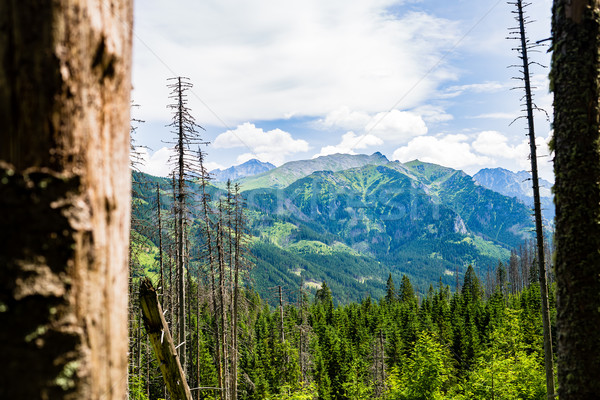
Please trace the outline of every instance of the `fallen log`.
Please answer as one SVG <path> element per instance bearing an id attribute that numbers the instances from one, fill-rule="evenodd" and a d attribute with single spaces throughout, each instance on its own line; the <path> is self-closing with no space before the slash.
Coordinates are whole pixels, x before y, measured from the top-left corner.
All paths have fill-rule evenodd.
<path id="1" fill-rule="evenodd" d="M 140 283 L 139 296 L 145 327 L 159 364 L 162 375 L 172 400 L 192 400 L 191 392 L 187 384 L 184 373 L 179 360 L 176 349 L 174 344 L 160 305 L 156 292 L 148 278 L 143 278 Z"/>

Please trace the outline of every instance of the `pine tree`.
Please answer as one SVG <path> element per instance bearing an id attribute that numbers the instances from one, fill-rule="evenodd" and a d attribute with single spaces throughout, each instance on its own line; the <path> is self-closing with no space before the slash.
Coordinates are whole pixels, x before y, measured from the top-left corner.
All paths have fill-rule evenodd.
<path id="1" fill-rule="evenodd" d="M 389 304 L 394 303 L 397 299 L 397 295 L 392 277 L 390 272 L 386 285 L 386 292 L 385 301 Z"/>

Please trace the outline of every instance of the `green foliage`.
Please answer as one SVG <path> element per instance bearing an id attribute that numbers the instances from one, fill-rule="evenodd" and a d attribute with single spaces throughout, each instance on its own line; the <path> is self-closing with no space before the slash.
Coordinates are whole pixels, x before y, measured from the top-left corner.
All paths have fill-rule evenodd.
<path id="1" fill-rule="evenodd" d="M 376 397 L 395 399 L 490 398 L 492 386 L 510 398 L 538 399 L 543 392 L 539 290 L 535 284 L 514 296 L 505 291 L 506 271 L 501 263 L 496 276 L 499 288 L 487 299 L 473 265 L 497 264 L 506 248 L 520 239 L 522 207 L 477 187 L 461 172 L 420 162 L 406 163 L 363 163 L 352 168 L 305 173 L 279 192 L 265 187 L 247 192 L 251 218 L 248 228 L 253 237 L 249 244 L 253 268 L 254 291 L 244 287 L 241 298 L 244 311 L 240 313 L 238 392 L 240 399 L 369 399 Z M 202 295 L 190 310 L 187 369 L 200 386 L 217 386 L 216 345 L 213 329 L 215 317 L 210 297 Z M 157 234 L 140 226 L 132 233 L 133 275 L 157 275 Z M 147 376 L 130 380 L 132 394 L 142 399 L 148 383 L 152 399 L 163 394 L 156 362 L 141 356 Z M 210 293 L 210 283 L 202 278 L 205 260 L 201 254 L 191 260 L 188 271 L 199 271 L 199 279 L 188 274 L 190 292 Z M 139 189 L 135 212 L 140 218 L 151 209 L 156 190 Z M 281 321 L 272 287 L 281 285 L 284 289 L 284 341 L 281 335 Z M 190 231 L 190 248 L 204 248 L 198 229 L 205 222 L 195 221 Z M 457 270 L 463 279 L 462 291 L 452 294 L 448 286 L 457 278 L 446 273 Z M 163 246 L 172 246 L 171 232 L 165 227 Z M 200 397 L 213 399 L 219 393 L 205 390 Z M 164 210 L 169 208 L 170 196 L 161 194 Z M 170 183 L 150 176 L 167 189 Z M 220 189 L 208 188 L 217 199 Z M 298 296 L 300 286 L 306 291 Z"/>
<path id="2" fill-rule="evenodd" d="M 388 161 L 378 153 L 371 156 L 337 155 L 290 163 L 257 176 L 242 179 L 243 196 L 247 199 L 252 249 L 257 267 L 251 273 L 259 292 L 264 295 L 266 289 L 275 285 L 299 283 L 302 277 L 305 281 L 318 282 L 327 280 L 337 301 L 343 302 L 356 301 L 368 293 L 377 298 L 385 295 L 385 276 L 391 274 L 397 278 L 406 273 L 416 287 L 427 287 L 441 276 L 445 284 L 452 284 L 452 278 L 446 271 L 463 271 L 466 264 L 484 266 L 496 263 L 498 259 L 507 262 L 510 255 L 508 248 L 517 246 L 528 234 L 527 230 L 531 225 L 527 207 L 514 200 L 483 188 L 462 172 L 432 164 L 417 162 L 403 164 Z M 134 195 L 136 219 L 141 219 L 155 213 L 153 208 L 157 182 L 161 188 L 161 203 L 164 210 L 169 210 L 172 200 L 169 180 L 134 173 L 134 180 L 139 188 Z M 223 194 L 220 189 L 207 185 L 208 194 L 216 199 Z M 139 231 L 156 245 L 156 232 L 146 232 L 140 226 Z M 190 192 L 199 192 L 198 186 L 190 181 Z M 145 267 L 151 260 L 142 260 Z"/>
<path id="3" fill-rule="evenodd" d="M 129 388 L 128 386 L 129 394 L 129 399 L 134 400 L 148 400 L 145 389 L 145 384 L 144 380 L 140 377 L 136 376 L 130 376 L 129 379 Z"/>
<path id="4" fill-rule="evenodd" d="M 521 313 L 514 310 L 506 310 L 501 322 L 490 334 L 490 345 L 481 351 L 474 365 L 474 369 L 470 375 L 465 388 L 465 398 L 491 398 L 500 396 L 504 399 L 542 400 L 546 398 L 546 392 L 544 372 L 542 361 L 544 359 L 537 354 L 531 352 L 525 340 L 521 327 L 525 322 L 520 317 Z"/>
<path id="5" fill-rule="evenodd" d="M 421 400 L 440 399 L 444 398 L 443 394 L 447 388 L 447 384 L 453 375 L 451 358 L 446 348 L 434 339 L 432 335 L 427 332 L 423 332 L 415 344 L 411 355 L 401 370 L 394 369 L 389 379 L 390 395 L 391 399 L 408 400 Z"/>

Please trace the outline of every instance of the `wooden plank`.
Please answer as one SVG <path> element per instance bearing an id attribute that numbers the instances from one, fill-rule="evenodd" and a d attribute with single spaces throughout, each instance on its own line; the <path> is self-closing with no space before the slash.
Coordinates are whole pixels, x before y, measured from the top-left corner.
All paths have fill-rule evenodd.
<path id="1" fill-rule="evenodd" d="M 174 345 L 155 290 L 152 285 L 151 281 L 147 278 L 142 278 L 140 286 L 139 294 L 144 323 L 157 359 L 166 385 L 173 400 L 192 400 L 191 392 L 188 386 Z"/>

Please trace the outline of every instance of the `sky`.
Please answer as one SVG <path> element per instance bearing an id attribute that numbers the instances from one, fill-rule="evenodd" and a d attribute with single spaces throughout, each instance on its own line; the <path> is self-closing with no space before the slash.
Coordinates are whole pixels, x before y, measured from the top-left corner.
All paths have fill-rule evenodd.
<path id="1" fill-rule="evenodd" d="M 211 143 L 205 147 L 207 169 L 225 168 L 255 158 L 278 166 L 286 162 L 337 153 L 370 154 L 379 151 L 392 160 L 405 162 L 417 159 L 463 170 L 472 175 L 482 168 L 502 167 L 513 171 L 530 170 L 529 150 L 523 104 L 523 85 L 518 68 L 508 66 L 521 63 L 514 48 L 520 43 L 507 39 L 509 28 L 517 26 L 514 16 L 515 7 L 504 0 L 304 0 L 300 1 L 278 0 L 173 0 L 169 1 L 147 0 L 135 4 L 133 73 L 132 116 L 145 122 L 136 124 L 135 142 L 146 147 L 144 172 L 164 177 L 173 168 L 168 165 L 172 134 L 168 78 L 186 76 L 194 87 L 187 92 L 187 103 L 193 117 L 204 130 L 198 129 L 203 140 Z M 552 96 L 548 89 L 549 54 L 544 46 L 529 55 L 537 64 L 532 65 L 535 105 L 549 113 L 536 112 L 535 121 L 541 178 L 554 181 L 549 148 Z M 537 0 L 525 9 L 531 21 L 526 28 L 531 43 L 550 37 L 551 0 Z"/>

